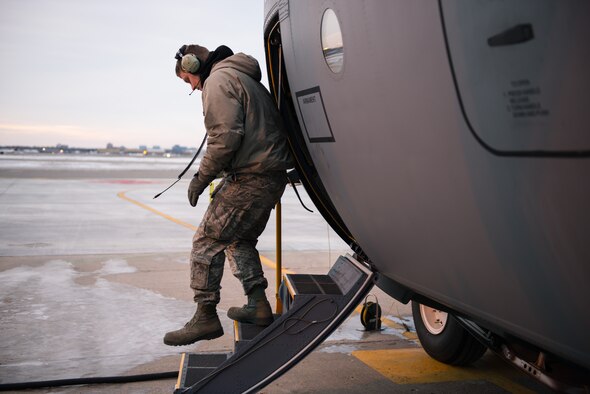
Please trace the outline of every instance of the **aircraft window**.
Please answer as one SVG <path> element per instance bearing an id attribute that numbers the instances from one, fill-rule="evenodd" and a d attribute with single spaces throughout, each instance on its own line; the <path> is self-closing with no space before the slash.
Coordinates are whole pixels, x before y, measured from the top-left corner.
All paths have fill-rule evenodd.
<path id="1" fill-rule="evenodd" d="M 342 34 L 339 22 L 335 12 L 331 9 L 326 9 L 322 17 L 321 32 L 321 41 L 324 57 L 329 68 L 335 73 L 340 73 L 343 68 L 343 45 Z"/>

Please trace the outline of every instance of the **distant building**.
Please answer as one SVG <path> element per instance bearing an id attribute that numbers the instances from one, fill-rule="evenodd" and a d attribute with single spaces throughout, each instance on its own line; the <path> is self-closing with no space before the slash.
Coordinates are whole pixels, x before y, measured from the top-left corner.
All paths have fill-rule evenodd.
<path id="1" fill-rule="evenodd" d="M 171 153 L 181 155 L 186 153 L 188 148 L 184 146 L 174 145 L 171 150 Z"/>
<path id="2" fill-rule="evenodd" d="M 106 149 L 114 149 L 114 148 L 113 144 L 109 142 L 110 143 L 107 143 Z"/>
<path id="3" fill-rule="evenodd" d="M 165 153 L 165 150 L 163 149 L 158 145 L 154 145 L 150 151 L 150 153 Z"/>

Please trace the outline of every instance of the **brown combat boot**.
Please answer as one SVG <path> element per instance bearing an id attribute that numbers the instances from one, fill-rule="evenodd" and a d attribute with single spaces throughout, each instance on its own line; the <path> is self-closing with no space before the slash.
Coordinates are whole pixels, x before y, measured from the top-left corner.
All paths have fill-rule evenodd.
<path id="1" fill-rule="evenodd" d="M 251 291 L 248 295 L 248 304 L 241 307 L 231 307 L 228 311 L 227 316 L 232 319 L 239 322 L 253 324 L 260 326 L 269 326 L 274 320 L 271 308 L 265 294 L 264 288 L 257 286 L 251 290 Z"/>
<path id="2" fill-rule="evenodd" d="M 201 340 L 208 340 L 217 338 L 222 336 L 224 332 L 217 314 L 215 304 L 206 303 L 204 304 L 198 304 L 197 311 L 191 320 L 186 323 L 184 327 L 178 330 L 169 332 L 165 334 L 164 341 L 165 345 L 176 346 L 188 345 Z"/>

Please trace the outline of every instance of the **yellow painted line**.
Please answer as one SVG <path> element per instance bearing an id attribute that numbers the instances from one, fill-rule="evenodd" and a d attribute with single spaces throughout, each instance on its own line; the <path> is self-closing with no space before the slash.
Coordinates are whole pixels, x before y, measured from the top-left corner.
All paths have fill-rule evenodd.
<path id="1" fill-rule="evenodd" d="M 419 342 L 419 340 L 416 333 L 409 331 L 404 331 L 402 334 L 405 338 L 412 341 Z"/>
<path id="2" fill-rule="evenodd" d="M 384 324 L 389 327 L 392 328 L 399 330 L 406 330 L 406 328 L 402 325 L 387 318 L 382 317 L 382 324 Z"/>
<path id="3" fill-rule="evenodd" d="M 387 378 L 398 384 L 419 384 L 455 381 L 482 380 L 492 383 L 512 393 L 532 393 L 534 392 L 516 383 L 505 376 L 514 375 L 515 371 L 509 366 L 502 363 L 498 360 L 494 365 L 487 365 L 479 367 L 472 366 L 468 367 L 455 367 L 438 362 L 429 356 L 420 348 L 409 348 L 407 349 L 363 350 L 352 352 L 352 355 Z"/>
<path id="4" fill-rule="evenodd" d="M 162 212 L 157 210 L 150 206 L 126 196 L 127 191 L 122 191 L 117 194 L 118 197 L 122 199 L 138 206 L 151 212 L 175 223 L 185 227 L 191 230 L 196 231 L 198 227 L 186 222 L 180 220 Z M 276 263 L 264 256 L 260 255 L 261 262 L 265 265 L 271 268 L 276 270 Z M 286 269 L 282 269 L 283 273 L 291 274 L 295 273 L 293 271 Z"/>
<path id="5" fill-rule="evenodd" d="M 383 324 L 391 328 L 392 328 L 402 332 L 401 333 L 406 339 L 418 342 L 418 338 L 416 333 L 412 331 L 409 331 L 402 325 L 385 317 L 382 317 L 382 324 Z"/>
<path id="6" fill-rule="evenodd" d="M 268 258 L 262 255 L 260 255 L 260 257 L 262 264 L 266 265 L 266 266 L 276 270 L 277 267 L 275 262 L 274 262 Z M 282 273 L 287 274 L 294 274 L 295 272 L 285 268 L 284 267 L 281 271 Z"/>
<path id="7" fill-rule="evenodd" d="M 158 215 L 175 223 L 181 225 L 194 231 L 195 231 L 199 228 L 191 224 L 182 221 L 164 213 L 157 210 L 145 204 L 126 196 L 126 191 L 122 191 L 117 194 L 118 197 L 124 200 L 132 203 L 140 207 Z"/>

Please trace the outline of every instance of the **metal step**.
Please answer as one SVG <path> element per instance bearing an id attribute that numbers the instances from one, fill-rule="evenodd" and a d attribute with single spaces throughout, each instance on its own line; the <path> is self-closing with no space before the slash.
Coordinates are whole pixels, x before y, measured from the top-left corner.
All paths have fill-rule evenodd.
<path id="1" fill-rule="evenodd" d="M 193 385 L 204 378 L 230 357 L 232 353 L 183 353 L 181 359 L 178 380 L 175 388 L 175 392 L 183 388 L 189 387 Z"/>
<path id="2" fill-rule="evenodd" d="M 266 327 L 259 326 L 252 324 L 238 322 L 234 320 L 234 352 L 238 352 L 242 348 L 248 343 L 257 337 L 260 333 L 266 329 Z M 279 319 L 282 315 L 274 314 L 273 316 L 275 320 Z"/>
<path id="3" fill-rule="evenodd" d="M 209 374 L 193 385 L 180 385 L 174 393 L 247 393 L 259 390 L 284 373 L 299 362 L 325 339 L 341 324 L 368 293 L 374 284 L 374 274 L 364 265 L 347 255 L 340 256 L 327 275 L 286 275 L 285 279 L 291 299 L 287 311 L 271 325 L 263 330 L 254 337 L 237 346 L 236 352 Z"/>

